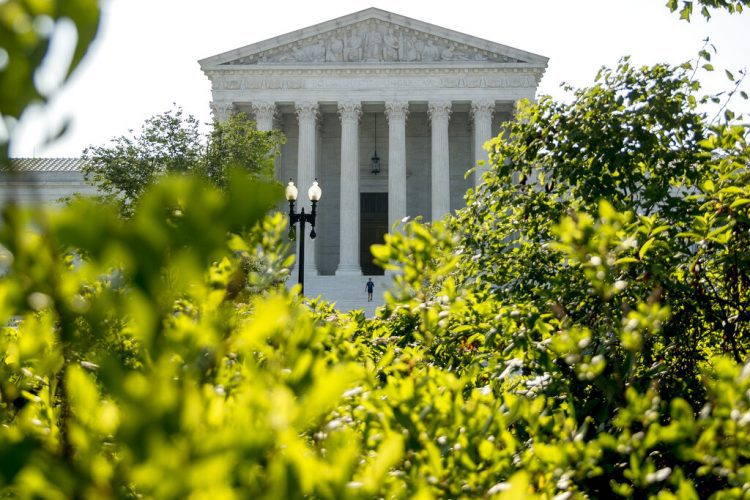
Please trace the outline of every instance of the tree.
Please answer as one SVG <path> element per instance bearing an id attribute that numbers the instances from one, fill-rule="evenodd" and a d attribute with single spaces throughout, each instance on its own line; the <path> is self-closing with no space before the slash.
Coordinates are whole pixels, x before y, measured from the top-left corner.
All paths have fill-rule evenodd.
<path id="1" fill-rule="evenodd" d="M 258 132 L 243 114 L 232 115 L 227 122 L 213 122 L 211 130 L 207 136 L 201 134 L 198 121 L 191 115 L 186 115 L 178 108 L 147 119 L 139 134 L 115 137 L 109 145 L 88 147 L 82 155 L 87 161 L 84 167 L 84 178 L 101 192 L 120 205 L 124 214 L 132 213 L 132 207 L 147 187 L 162 176 L 172 174 L 187 174 L 206 179 L 215 185 L 222 186 L 226 183 L 228 169 L 237 166 L 256 178 L 268 180 L 273 177 L 273 160 L 279 154 L 282 138 L 280 132 Z"/>
<path id="2" fill-rule="evenodd" d="M 243 114 L 231 114 L 226 122 L 215 122 L 209 136 L 202 167 L 207 178 L 216 185 L 223 186 L 226 181 L 228 168 L 238 167 L 250 172 L 256 177 L 263 180 L 270 181 L 274 179 L 274 160 L 280 153 L 280 146 L 284 139 L 277 130 L 266 132 L 258 132 L 253 122 L 247 120 Z"/>
<path id="3" fill-rule="evenodd" d="M 491 170 L 457 216 L 427 227 L 414 222 L 373 250 L 380 263 L 395 271 L 397 287 L 391 293 L 383 317 L 401 348 L 417 345 L 429 363 L 469 378 L 477 386 L 489 385 L 515 416 L 513 395 L 530 400 L 537 412 L 517 417 L 510 433 L 523 441 L 519 469 L 531 475 L 531 485 L 564 484 L 567 492 L 597 497 L 654 495 L 665 491 L 705 497 L 723 490 L 726 494 L 748 486 L 737 474 L 748 468 L 748 454 L 729 452 L 734 461 L 725 475 L 705 464 L 722 459 L 732 435 L 746 435 L 745 422 L 737 429 L 713 412 L 719 399 L 715 391 L 720 379 L 743 387 L 747 380 L 739 376 L 750 352 L 750 238 L 750 186 L 748 131 L 730 111 L 712 122 L 697 108 L 702 99 L 691 65 L 634 68 L 626 58 L 616 69 L 602 69 L 593 87 L 576 90 L 569 104 L 543 97 L 537 105 L 523 104 L 504 135 L 490 141 Z M 717 448 L 703 447 L 714 431 L 722 437 Z M 561 490 L 542 488 L 551 496 Z M 724 385 L 730 399 L 736 391 Z M 748 402 L 732 399 L 742 409 Z"/>
<path id="4" fill-rule="evenodd" d="M 698 386 L 700 363 L 719 353 L 733 356 L 739 363 L 747 354 L 750 331 L 747 323 L 736 319 L 750 308 L 749 269 L 745 267 L 747 215 L 742 201 L 746 195 L 748 153 L 746 128 L 730 122 L 711 125 L 697 108 L 699 84 L 691 78 L 690 66 L 633 68 L 626 58 L 616 70 L 602 70 L 594 87 L 577 91 L 570 105 L 542 99 L 538 106 L 522 107 L 518 121 L 509 126 L 510 141 L 493 140 L 491 153 L 497 168 L 482 188 L 469 197 L 469 208 L 460 216 L 456 227 L 466 227 L 466 251 L 477 257 L 465 263 L 466 276 L 496 284 L 492 295 L 507 300 L 548 304 L 549 310 L 567 321 L 597 325 L 602 340 L 640 298 L 653 296 L 652 300 L 669 305 L 672 315 L 662 330 L 664 337 L 647 342 L 645 359 L 656 360 L 671 352 L 662 388 L 683 394 Z M 598 214 L 600 201 L 605 199 L 618 213 L 630 212 L 634 224 L 628 230 L 634 248 L 617 254 L 622 269 L 606 278 L 624 288 L 613 297 L 588 293 L 591 277 L 579 267 L 569 265 L 555 245 L 554 225 L 572 213 Z M 592 253 L 590 269 L 603 269 L 608 265 Z M 654 373 L 646 370 L 643 383 L 647 384 Z M 514 175 L 520 176 L 518 183 L 510 182 Z"/>

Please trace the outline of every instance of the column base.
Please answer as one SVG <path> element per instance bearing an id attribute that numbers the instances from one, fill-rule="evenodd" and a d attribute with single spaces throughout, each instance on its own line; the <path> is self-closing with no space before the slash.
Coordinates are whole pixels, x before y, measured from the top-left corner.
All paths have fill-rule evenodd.
<path id="1" fill-rule="evenodd" d="M 305 277 L 314 277 L 320 275 L 318 271 L 317 267 L 310 267 L 306 266 L 304 271 Z M 296 264 L 290 268 L 289 279 L 293 279 L 294 281 L 298 281 L 299 271 Z"/>
<path id="2" fill-rule="evenodd" d="M 350 264 L 348 265 L 339 265 L 335 273 L 335 276 L 363 276 L 360 265 L 354 265 Z"/>

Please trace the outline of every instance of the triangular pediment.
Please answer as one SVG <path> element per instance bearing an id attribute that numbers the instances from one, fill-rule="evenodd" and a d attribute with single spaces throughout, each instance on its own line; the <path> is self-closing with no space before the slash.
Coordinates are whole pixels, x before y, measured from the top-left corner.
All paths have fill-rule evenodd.
<path id="1" fill-rule="evenodd" d="M 199 61 L 203 67 L 222 67 L 284 65 L 329 65 L 378 63 L 383 64 L 429 64 L 473 62 L 525 64 L 546 66 L 547 58 L 378 9 L 372 8 Z"/>

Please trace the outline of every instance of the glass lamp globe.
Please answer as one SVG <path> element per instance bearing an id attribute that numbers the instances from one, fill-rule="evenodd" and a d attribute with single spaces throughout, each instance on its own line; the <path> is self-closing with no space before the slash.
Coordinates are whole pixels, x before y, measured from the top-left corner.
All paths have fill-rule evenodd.
<path id="1" fill-rule="evenodd" d="M 285 193 L 287 201 L 296 201 L 298 194 L 298 190 L 291 179 L 290 180 L 286 188 Z"/>
<path id="2" fill-rule="evenodd" d="M 322 191 L 318 184 L 316 179 L 311 186 L 308 191 L 308 196 L 310 201 L 317 202 L 319 201 L 322 195 Z"/>

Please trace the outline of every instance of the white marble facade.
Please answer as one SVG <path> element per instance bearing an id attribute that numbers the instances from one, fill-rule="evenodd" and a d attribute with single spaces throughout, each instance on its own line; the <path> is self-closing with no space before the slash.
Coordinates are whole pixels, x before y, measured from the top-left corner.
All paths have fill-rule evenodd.
<path id="1" fill-rule="evenodd" d="M 547 63 L 547 58 L 384 11 L 372 8 L 199 61 L 212 86 L 212 111 L 220 121 L 233 112 L 246 112 L 261 130 L 279 129 L 288 137 L 276 166 L 279 180 L 294 179 L 303 194 L 316 177 L 324 190 L 319 208 L 318 239 L 306 241 L 306 271 L 312 274 L 362 276 L 361 231 L 372 222 L 361 217 L 360 196 L 388 196 L 385 230 L 406 216 L 435 220 L 462 205 L 465 191 L 480 180 L 484 167 L 477 167 L 473 177 L 465 178 L 465 172 L 487 157 L 482 144 L 499 132 L 501 123 L 511 119 L 516 102 L 521 98 L 533 99 Z M 381 172 L 373 175 L 370 165 L 375 150 L 381 159 Z"/>

